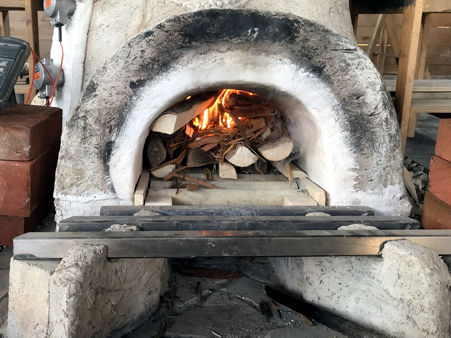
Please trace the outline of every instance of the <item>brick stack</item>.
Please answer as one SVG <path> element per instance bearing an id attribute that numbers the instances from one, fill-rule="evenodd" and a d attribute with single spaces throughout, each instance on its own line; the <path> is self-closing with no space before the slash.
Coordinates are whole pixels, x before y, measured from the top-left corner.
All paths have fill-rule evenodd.
<path id="1" fill-rule="evenodd" d="M 451 229 L 451 119 L 441 119 L 437 139 L 435 155 L 431 160 L 430 169 L 429 188 L 425 195 L 424 208 L 422 218 L 422 224 L 424 228 L 431 229 Z"/>
<path id="2" fill-rule="evenodd" d="M 55 108 L 47 108 L 40 106 L 18 105 L 7 107 L 0 112 L 0 245 L 11 245 L 14 237 L 33 230 L 42 218 L 52 194 L 62 126 L 62 110 Z"/>

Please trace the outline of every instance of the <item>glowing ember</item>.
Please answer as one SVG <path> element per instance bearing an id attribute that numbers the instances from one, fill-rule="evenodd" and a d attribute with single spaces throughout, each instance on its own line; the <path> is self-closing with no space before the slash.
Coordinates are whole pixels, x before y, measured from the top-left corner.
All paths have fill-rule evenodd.
<path id="1" fill-rule="evenodd" d="M 250 92 L 240 90 L 224 89 L 218 96 L 213 104 L 208 108 L 200 115 L 192 120 L 192 125 L 199 130 L 213 129 L 218 126 L 225 129 L 231 129 L 236 127 L 236 123 L 229 108 L 229 99 L 232 94 L 251 96 L 257 95 Z M 239 117 L 238 119 L 240 120 L 243 118 Z"/>

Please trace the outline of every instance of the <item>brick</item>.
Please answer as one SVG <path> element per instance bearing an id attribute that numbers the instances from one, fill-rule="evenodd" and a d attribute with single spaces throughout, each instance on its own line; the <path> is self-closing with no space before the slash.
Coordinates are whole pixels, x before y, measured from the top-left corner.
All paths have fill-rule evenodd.
<path id="1" fill-rule="evenodd" d="M 0 161 L 0 215 L 4 215 L 24 217 L 29 217 L 40 203 L 43 199 L 52 194 L 58 153 L 59 149 L 59 144 L 55 144 L 47 151 L 32 161 L 23 162 L 19 161 Z"/>
<path id="2" fill-rule="evenodd" d="M 34 159 L 54 144 L 59 141 L 62 129 L 62 113 L 61 109 L 27 105 L 18 105 L 16 106 L 8 106 L 0 112 L 0 160 L 21 161 L 29 161 Z"/>
<path id="3" fill-rule="evenodd" d="M 429 191 L 435 194 L 439 198 L 445 202 L 451 205 L 451 162 L 445 160 L 437 156 L 433 156 L 431 160 L 430 166 Z"/>
<path id="4" fill-rule="evenodd" d="M 13 245 L 13 238 L 25 233 L 33 231 L 39 224 L 40 220 L 44 217 L 42 211 L 37 208 L 30 217 L 24 217 L 8 216 L 0 215 L 0 245 Z"/>
<path id="5" fill-rule="evenodd" d="M 451 162 L 451 118 L 447 119 L 441 119 L 440 121 L 436 145 L 436 155 L 450 162 Z"/>
<path id="6" fill-rule="evenodd" d="M 451 206 L 440 199 L 432 193 L 428 191 L 425 195 L 424 205 L 421 223 L 424 229 L 451 229 Z"/>

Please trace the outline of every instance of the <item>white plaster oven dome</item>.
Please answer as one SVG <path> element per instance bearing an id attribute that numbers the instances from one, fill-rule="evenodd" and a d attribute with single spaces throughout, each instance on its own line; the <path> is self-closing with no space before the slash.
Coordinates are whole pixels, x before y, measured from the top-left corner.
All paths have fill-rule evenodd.
<path id="1" fill-rule="evenodd" d="M 210 9 L 173 17 L 153 28 L 146 29 L 127 42 L 95 73 L 83 92 L 81 99 L 68 120 L 64 134 L 58 167 L 55 194 L 58 217 L 96 214 L 102 205 L 131 204 L 133 190 L 141 170 L 142 150 L 152 121 L 168 107 L 189 95 L 212 89 L 223 88 L 254 89 L 268 95 L 286 106 L 286 122 L 291 136 L 303 154 L 300 165 L 306 170 L 310 178 L 327 191 L 330 205 L 365 205 L 375 208 L 377 212 L 394 215 L 408 213 L 409 206 L 405 199 L 398 127 L 393 105 L 379 74 L 365 54 L 350 40 L 314 22 L 291 15 L 251 10 Z"/>

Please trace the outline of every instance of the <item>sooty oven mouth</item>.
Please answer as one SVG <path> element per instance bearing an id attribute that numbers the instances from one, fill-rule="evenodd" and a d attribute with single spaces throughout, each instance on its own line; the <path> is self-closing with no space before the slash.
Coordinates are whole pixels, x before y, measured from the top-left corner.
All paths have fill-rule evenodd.
<path id="1" fill-rule="evenodd" d="M 295 163 L 302 155 L 292 138 L 287 127 L 287 110 L 274 96 L 240 89 L 220 89 L 189 96 L 165 110 L 152 124 L 143 151 L 143 173 L 140 180 L 150 175 L 150 187 L 146 198 L 141 199 L 145 205 L 170 205 L 175 204 L 190 205 L 277 206 L 325 205 L 325 192 L 309 180 L 307 176 Z M 316 187 L 316 193 L 312 193 L 312 187 Z M 137 190 L 141 187 L 138 180 Z"/>

